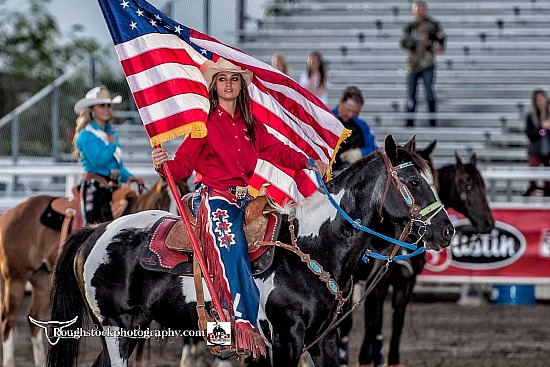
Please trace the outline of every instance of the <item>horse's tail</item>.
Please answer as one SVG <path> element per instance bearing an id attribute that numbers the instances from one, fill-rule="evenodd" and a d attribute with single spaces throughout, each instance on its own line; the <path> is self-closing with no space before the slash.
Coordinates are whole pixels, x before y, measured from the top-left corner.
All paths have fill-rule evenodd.
<path id="1" fill-rule="evenodd" d="M 55 322 L 63 322 L 71 320 L 78 316 L 76 321 L 73 325 L 68 326 L 66 330 L 73 330 L 83 327 L 83 318 L 87 317 L 84 300 L 76 277 L 74 263 L 79 250 L 85 241 L 94 230 L 88 227 L 79 230 L 69 237 L 65 243 L 56 264 L 52 281 L 52 301 L 51 320 Z M 65 366 L 70 367 L 75 365 L 78 353 L 79 339 L 75 338 L 58 338 L 53 335 L 47 337 L 52 345 L 48 353 L 48 359 L 47 366 L 52 367 Z M 46 330 L 49 334 L 53 334 L 53 330 Z"/>

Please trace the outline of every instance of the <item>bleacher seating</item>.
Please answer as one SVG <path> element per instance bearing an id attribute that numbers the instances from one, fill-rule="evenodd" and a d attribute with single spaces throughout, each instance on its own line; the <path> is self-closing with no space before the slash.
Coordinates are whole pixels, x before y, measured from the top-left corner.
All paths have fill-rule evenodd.
<path id="1" fill-rule="evenodd" d="M 409 116 L 404 110 L 405 88 L 405 51 L 400 48 L 398 40 L 405 23 L 411 20 L 411 0 L 307 0 L 281 1 L 266 1 L 266 15 L 238 34 L 241 41 L 236 47 L 269 64 L 273 52 L 283 52 L 289 63 L 291 76 L 296 79 L 304 69 L 308 51 L 319 50 L 327 60 L 330 79 L 329 108 L 335 106 L 344 87 L 353 84 L 361 88 L 367 100 L 360 116 L 367 120 L 381 144 L 385 136 L 391 133 L 399 141 L 404 142 L 414 133 L 417 137 L 418 147 L 424 147 L 436 138 L 439 144 L 433 155 L 436 165 L 453 163 L 455 151 L 466 160 L 475 152 L 482 170 L 511 168 L 516 176 L 522 176 L 523 180 L 504 180 L 497 174 L 491 183 L 502 196 L 518 195 L 525 190 L 529 171 L 525 171 L 527 158 L 527 139 L 524 134 L 525 116 L 531 105 L 530 96 L 533 89 L 543 88 L 550 92 L 550 2 L 538 0 L 494 0 L 482 1 L 428 0 L 429 14 L 440 21 L 448 37 L 446 51 L 437 57 L 438 64 L 435 88 L 438 99 L 437 128 L 427 127 L 431 116 L 425 108 L 423 87 L 420 82 L 415 128 L 406 128 L 403 121 Z M 123 147 L 125 163 L 129 166 L 151 166 L 151 148 L 137 111 L 119 111 L 115 109 L 115 116 L 126 123 L 116 126 Z M 172 154 L 182 140 L 177 139 L 164 144 Z M 66 154 L 62 160 L 74 162 L 74 156 Z"/>
<path id="2" fill-rule="evenodd" d="M 322 0 L 298 0 L 291 2 L 273 2 L 267 7 L 265 17 L 257 20 L 256 28 L 241 32 L 239 48 L 269 64 L 273 52 L 283 52 L 290 66 L 290 75 L 296 79 L 305 68 L 306 54 L 312 50 L 320 50 L 328 64 L 330 80 L 329 107 L 336 106 L 342 88 L 353 83 L 363 90 L 366 100 L 361 116 L 367 120 L 380 143 L 389 132 L 402 142 L 415 133 L 420 147 L 435 139 L 439 140 L 435 154 L 436 165 L 453 162 L 455 151 L 465 157 L 476 151 L 481 167 L 496 166 L 525 167 L 527 159 L 527 139 L 524 134 L 525 116 L 531 106 L 530 95 L 534 88 L 550 89 L 550 3 L 533 0 L 474 1 L 459 2 L 447 0 L 428 0 L 429 14 L 441 22 L 448 38 L 446 52 L 437 56 L 438 66 L 435 88 L 438 99 L 438 128 L 427 127 L 430 117 L 424 105 L 423 87 L 419 86 L 419 99 L 416 128 L 404 128 L 405 70 L 405 51 L 399 47 L 399 37 L 403 26 L 413 18 L 411 14 L 411 0 L 348 0 L 339 2 Z"/>
<path id="3" fill-rule="evenodd" d="M 240 32 L 241 43 L 236 46 L 257 58 L 269 63 L 273 52 L 283 52 L 289 63 L 291 76 L 296 79 L 304 69 L 307 53 L 313 49 L 321 51 L 328 64 L 330 79 L 329 107 L 335 106 L 343 88 L 351 83 L 363 89 L 366 100 L 361 116 L 368 121 L 380 144 L 390 132 L 399 141 L 405 142 L 412 134 L 416 135 L 419 148 L 425 146 L 435 139 L 439 142 L 434 157 L 436 165 L 453 163 L 455 151 L 466 161 L 475 152 L 481 169 L 524 169 L 527 161 L 527 139 L 524 134 L 525 114 L 530 108 L 530 94 L 534 88 L 550 88 L 550 3 L 532 0 L 468 1 L 432 0 L 428 2 L 430 15 L 441 22 L 448 37 L 446 52 L 439 55 L 435 89 L 439 100 L 438 128 L 427 127 L 430 115 L 425 108 L 423 86 L 419 87 L 419 104 L 414 128 L 403 127 L 408 114 L 404 112 L 405 84 L 405 51 L 400 48 L 398 41 L 403 25 L 412 19 L 410 0 L 347 0 L 343 1 L 297 0 L 292 2 L 267 2 L 266 16 L 256 21 L 256 27 Z M 150 147 L 136 111 L 115 111 L 116 116 L 129 121 L 117 127 L 128 165 L 150 163 Z M 527 187 L 525 181 L 491 181 L 501 195 L 519 194 Z M 177 139 L 164 145 L 174 152 L 181 140 Z"/>

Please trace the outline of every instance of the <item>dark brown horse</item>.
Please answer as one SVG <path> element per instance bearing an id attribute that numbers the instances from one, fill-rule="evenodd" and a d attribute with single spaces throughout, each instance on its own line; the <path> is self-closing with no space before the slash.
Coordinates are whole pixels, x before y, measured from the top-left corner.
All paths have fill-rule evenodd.
<path id="1" fill-rule="evenodd" d="M 56 197 L 47 195 L 32 197 L 13 208 L 0 217 L 0 270 L 4 283 L 4 289 L 1 309 L 3 350 L 3 366 L 14 366 L 14 351 L 15 339 L 12 332 L 16 322 L 24 295 L 27 282 L 31 282 L 32 288 L 30 305 L 28 315 L 37 320 L 45 320 L 50 303 L 50 273 L 54 266 L 58 253 L 61 231 L 42 224 L 41 217 Z M 153 209 L 170 210 L 171 200 L 166 182 L 160 178 L 151 189 L 147 190 L 129 203 L 127 211 L 132 213 L 144 210 Z M 43 333 L 39 327 L 29 322 L 35 366 L 43 366 L 45 362 L 45 345 L 43 339 Z M 183 182 L 178 185 L 183 194 L 189 191 Z"/>

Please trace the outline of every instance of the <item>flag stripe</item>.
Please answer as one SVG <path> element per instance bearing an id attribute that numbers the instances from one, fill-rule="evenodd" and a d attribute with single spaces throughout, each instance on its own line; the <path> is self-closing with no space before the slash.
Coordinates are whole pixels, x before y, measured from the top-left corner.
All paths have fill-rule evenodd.
<path id="1" fill-rule="evenodd" d="M 143 107 L 138 110 L 143 121 L 144 125 L 146 125 L 152 122 L 163 119 L 182 112 L 190 110 L 194 110 L 198 107 L 202 107 L 204 110 L 208 110 L 209 106 L 208 98 L 194 94 L 186 94 L 182 95 L 176 95 L 148 106 Z"/>
<path id="2" fill-rule="evenodd" d="M 284 85 L 270 83 L 262 80 L 262 83 L 269 92 L 285 109 L 289 111 L 301 121 L 307 124 L 323 135 L 329 135 L 326 137 L 332 141 L 328 144 L 332 144 L 340 138 L 339 132 L 342 126 L 340 121 L 335 118 L 334 114 L 325 107 L 321 108 L 316 105 L 311 105 L 299 92 L 292 88 Z M 319 125 L 319 121 L 323 121 L 323 125 Z"/>
<path id="3" fill-rule="evenodd" d="M 280 203 L 288 200 L 288 198 L 297 198 L 297 201 L 301 201 L 305 197 L 298 188 L 298 183 L 294 181 L 293 177 L 285 172 L 282 168 L 277 167 L 266 161 L 258 160 L 258 162 L 255 170 L 256 176 L 258 176 L 262 179 L 269 182 L 287 198 L 282 197 L 276 200 Z"/>
<path id="4" fill-rule="evenodd" d="M 297 132 L 286 126 L 284 122 L 275 115 L 261 105 L 253 102 L 254 115 L 259 121 L 263 121 L 269 133 L 275 136 L 278 140 L 287 141 L 287 145 L 303 153 L 316 159 L 320 158 L 321 155 L 326 157 L 326 153 L 317 147 L 321 151 L 319 152 L 315 151 L 311 145 L 306 141 L 304 137 L 299 135 Z"/>
<path id="5" fill-rule="evenodd" d="M 153 50 L 162 49 L 170 49 L 177 50 L 188 55 L 197 65 L 201 65 L 207 58 L 199 53 L 190 45 L 180 39 L 177 35 L 171 34 L 165 34 L 151 33 L 126 41 L 115 46 L 116 51 L 118 56 L 121 61 L 146 53 Z"/>
<path id="6" fill-rule="evenodd" d="M 200 73 L 198 72 L 196 67 L 185 65 L 170 63 L 168 64 L 162 64 L 148 69 L 133 75 L 129 75 L 127 78 L 130 88 L 134 91 L 139 91 L 161 83 L 168 80 L 177 79 L 186 79 L 186 83 L 192 84 L 200 84 L 204 85 L 206 91 L 206 87 L 204 79 Z"/>
<path id="7" fill-rule="evenodd" d="M 137 107 L 139 108 L 148 106 L 169 98 L 174 95 L 180 95 L 188 93 L 191 93 L 201 97 L 208 93 L 205 84 L 190 83 L 186 84 L 184 83 L 188 80 L 176 79 L 174 80 L 169 80 L 160 84 L 145 89 L 137 90 L 133 92 Z"/>
<path id="8" fill-rule="evenodd" d="M 129 75 L 136 74 L 159 65 L 171 63 L 186 65 L 191 65 L 196 68 L 201 66 L 189 54 L 173 48 L 162 48 L 158 49 L 154 49 L 128 58 L 121 61 L 121 64 L 126 74 Z M 126 44 L 120 48 L 124 48 L 130 45 Z"/>

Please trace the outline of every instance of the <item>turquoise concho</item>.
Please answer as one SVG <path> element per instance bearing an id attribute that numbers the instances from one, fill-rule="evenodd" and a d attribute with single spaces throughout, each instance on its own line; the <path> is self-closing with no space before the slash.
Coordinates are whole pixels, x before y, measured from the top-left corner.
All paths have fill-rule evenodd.
<path id="1" fill-rule="evenodd" d="M 309 265 L 312 270 L 316 273 L 318 274 L 322 272 L 320 265 L 316 262 L 314 261 L 310 261 Z"/>

